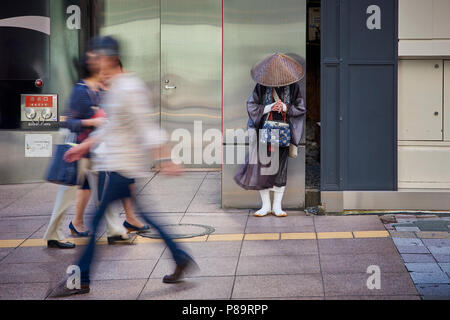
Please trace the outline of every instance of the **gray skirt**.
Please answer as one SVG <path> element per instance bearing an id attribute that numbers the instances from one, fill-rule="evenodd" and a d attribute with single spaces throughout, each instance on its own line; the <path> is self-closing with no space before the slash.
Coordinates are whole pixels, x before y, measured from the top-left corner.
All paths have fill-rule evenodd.
<path id="1" fill-rule="evenodd" d="M 234 177 L 235 182 L 244 189 L 249 190 L 261 190 L 273 188 L 274 186 L 278 187 L 282 187 L 286 186 L 287 178 L 287 171 L 289 152 L 289 147 L 272 147 L 272 152 L 270 153 L 271 161 L 266 164 L 267 161 L 261 161 L 259 153 L 264 151 L 264 154 L 268 154 L 266 149 L 268 145 L 260 144 L 258 140 L 258 136 L 255 129 L 249 128 L 249 152 L 245 159 L 245 163 L 239 167 Z M 278 159 L 272 160 L 278 154 Z M 266 148 L 261 151 L 260 148 Z"/>

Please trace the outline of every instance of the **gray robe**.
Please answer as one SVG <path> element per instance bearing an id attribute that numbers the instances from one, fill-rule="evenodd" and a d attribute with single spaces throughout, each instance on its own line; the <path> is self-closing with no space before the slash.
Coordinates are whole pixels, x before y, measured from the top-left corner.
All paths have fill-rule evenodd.
<path id="1" fill-rule="evenodd" d="M 252 94 L 247 102 L 247 107 L 249 118 L 248 123 L 249 145 L 249 153 L 246 157 L 246 162 L 238 170 L 234 178 L 235 182 L 243 188 L 249 190 L 261 190 L 273 188 L 274 186 L 281 187 L 286 186 L 287 178 L 287 170 L 289 151 L 289 147 L 281 147 L 278 149 L 279 153 L 279 162 L 278 171 L 274 174 L 266 174 L 261 169 L 267 169 L 271 163 L 265 165 L 261 163 L 258 153 L 260 147 L 267 147 L 265 144 L 260 146 L 259 139 L 259 131 L 263 126 L 266 118 L 264 114 L 266 87 L 259 84 L 257 84 Z M 288 108 L 287 117 L 291 132 L 291 144 L 298 146 L 302 138 L 306 111 L 304 101 L 301 94 L 299 84 L 295 83 L 290 86 L 290 97 L 285 98 L 283 92 L 283 87 L 276 89 L 280 99 L 286 103 Z M 276 118 L 281 117 L 281 114 L 273 113 Z"/>

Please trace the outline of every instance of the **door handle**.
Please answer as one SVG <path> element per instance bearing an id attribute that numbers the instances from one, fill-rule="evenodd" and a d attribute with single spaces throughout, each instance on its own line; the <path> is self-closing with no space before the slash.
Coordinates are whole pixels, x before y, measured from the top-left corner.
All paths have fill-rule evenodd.
<path id="1" fill-rule="evenodd" d="M 165 85 L 165 88 L 166 90 L 175 89 L 178 87 L 174 86 Z"/>

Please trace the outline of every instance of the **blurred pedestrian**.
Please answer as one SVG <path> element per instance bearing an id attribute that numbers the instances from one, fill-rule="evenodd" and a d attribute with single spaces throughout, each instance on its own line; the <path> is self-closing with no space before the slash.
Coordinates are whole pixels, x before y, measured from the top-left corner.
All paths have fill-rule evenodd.
<path id="1" fill-rule="evenodd" d="M 69 103 L 69 107 L 66 113 L 66 121 L 61 122 L 62 126 L 70 130 L 71 132 L 66 139 L 66 142 L 79 143 L 86 139 L 90 132 L 96 127 L 100 126 L 105 121 L 101 118 L 93 118 L 99 104 L 100 98 L 99 58 L 94 52 L 88 52 L 81 57 L 79 64 L 79 73 L 80 79 L 73 88 Z M 67 210 L 73 203 L 76 199 L 76 211 L 74 219 L 70 222 L 69 227 L 72 234 L 81 237 L 85 237 L 89 236 L 89 232 L 84 224 L 84 212 L 90 197 L 90 187 L 86 175 L 85 161 L 80 161 L 83 165 L 79 167 L 80 186 L 60 186 L 54 206 L 51 218 L 44 237 L 49 248 L 53 248 L 70 249 L 75 247 L 75 244 L 68 242 L 62 242 L 65 236 L 61 229 L 61 225 L 66 215 Z"/>
<path id="2" fill-rule="evenodd" d="M 110 84 L 109 90 L 105 96 L 105 109 L 107 116 L 107 123 L 99 129 L 96 135 L 68 151 L 65 156 L 66 160 L 70 162 L 78 160 L 95 146 L 94 157 L 94 167 L 104 179 L 104 188 L 101 202 L 93 221 L 93 234 L 95 234 L 106 210 L 114 201 L 130 197 L 130 179 L 145 175 L 149 168 L 149 159 L 156 159 L 155 155 L 159 155 L 158 163 L 162 174 L 173 175 L 181 175 L 181 167 L 173 163 L 169 157 L 170 151 L 166 145 L 167 135 L 154 120 L 148 91 L 144 83 L 133 75 L 122 71 L 120 64 L 119 44 L 113 37 L 104 37 L 101 42 L 100 50 L 101 58 L 101 71 Z M 171 252 L 176 264 L 175 272 L 164 277 L 162 282 L 171 283 L 179 281 L 185 272 L 197 267 L 192 258 L 179 247 L 160 226 L 156 224 L 138 206 L 138 211 L 146 222 L 159 233 Z M 66 296 L 90 292 L 90 281 L 89 274 L 94 253 L 96 240 L 93 236 L 78 262 L 81 273 L 81 287 L 73 289 L 67 288 L 66 282 L 61 282 L 53 292 L 51 296 Z"/>

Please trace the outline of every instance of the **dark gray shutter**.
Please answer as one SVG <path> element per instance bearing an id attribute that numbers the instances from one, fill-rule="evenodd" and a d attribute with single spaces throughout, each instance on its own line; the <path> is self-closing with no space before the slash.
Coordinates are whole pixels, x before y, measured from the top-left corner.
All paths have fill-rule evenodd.
<path id="1" fill-rule="evenodd" d="M 322 132 L 321 187 L 323 191 L 352 190 L 397 190 L 397 24 L 397 0 L 323 0 L 322 5 L 322 112 L 321 118 Z M 373 22 L 370 18 L 375 12 L 371 11 L 367 14 L 367 9 L 373 5 L 378 6 L 374 9 L 379 13 L 379 29 L 372 23 L 367 24 L 368 19 Z"/>

